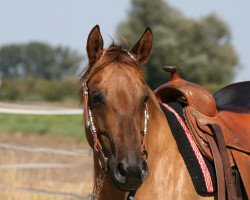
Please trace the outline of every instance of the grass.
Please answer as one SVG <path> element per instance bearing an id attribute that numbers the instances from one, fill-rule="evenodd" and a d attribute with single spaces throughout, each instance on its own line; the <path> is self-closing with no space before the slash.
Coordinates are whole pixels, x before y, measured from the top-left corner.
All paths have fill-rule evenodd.
<path id="1" fill-rule="evenodd" d="M 29 115 L 7 114 L 0 114 L 0 131 L 3 132 L 17 133 L 30 134 L 38 134 L 42 135 L 47 134 L 53 134 L 61 136 L 68 136 L 75 137 L 81 139 L 84 134 L 83 119 L 82 115 Z"/>

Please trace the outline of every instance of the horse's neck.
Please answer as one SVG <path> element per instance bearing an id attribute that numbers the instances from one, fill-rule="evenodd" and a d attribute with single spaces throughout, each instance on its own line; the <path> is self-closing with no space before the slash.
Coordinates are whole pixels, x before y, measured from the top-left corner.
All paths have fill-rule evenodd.
<path id="1" fill-rule="evenodd" d="M 165 116 L 156 102 L 153 106 L 151 105 L 149 109 L 149 124 L 147 137 L 148 151 L 148 162 L 149 174 L 145 182 L 139 189 L 136 194 L 136 200 L 145 199 L 143 200 L 160 199 L 196 199 L 205 198 L 200 196 L 196 193 L 190 177 L 182 157 L 179 151 Z"/>
<path id="2" fill-rule="evenodd" d="M 104 182 L 103 187 L 101 190 L 101 192 L 98 200 L 125 200 L 128 193 L 127 193 L 121 190 L 117 189 L 117 188 L 112 181 L 110 176 L 109 174 L 109 172 L 105 178 Z M 95 183 L 93 184 L 96 184 L 96 180 L 100 173 L 100 167 L 96 156 L 94 156 L 94 179 Z"/>

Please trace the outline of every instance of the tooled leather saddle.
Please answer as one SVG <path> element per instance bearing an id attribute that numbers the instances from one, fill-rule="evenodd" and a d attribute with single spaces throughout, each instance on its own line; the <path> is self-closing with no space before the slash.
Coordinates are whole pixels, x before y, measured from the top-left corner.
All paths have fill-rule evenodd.
<path id="1" fill-rule="evenodd" d="M 177 71 L 177 67 L 163 67 L 164 70 L 171 73 L 171 80 L 167 83 L 155 90 L 156 98 L 162 103 L 178 101 L 184 105 L 184 110 L 186 122 L 198 147 L 203 154 L 214 163 L 216 171 L 217 187 L 217 196 L 219 200 L 230 199 L 250 199 L 250 81 L 233 84 L 225 87 L 220 90 L 213 95 L 206 89 L 196 84 L 187 81 L 181 78 Z"/>

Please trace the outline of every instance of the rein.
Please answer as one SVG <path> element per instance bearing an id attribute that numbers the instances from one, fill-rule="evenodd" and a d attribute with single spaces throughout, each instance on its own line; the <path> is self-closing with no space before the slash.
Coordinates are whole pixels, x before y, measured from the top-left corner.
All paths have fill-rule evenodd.
<path id="1" fill-rule="evenodd" d="M 99 165 L 101 170 L 96 180 L 91 200 L 98 200 L 105 180 L 105 178 L 108 172 L 108 158 L 104 155 L 101 144 L 98 137 L 98 132 L 94 123 L 91 109 L 89 105 L 89 91 L 88 86 L 87 84 L 90 79 L 95 73 L 90 75 L 92 76 L 86 78 L 86 81 L 82 82 L 83 100 L 83 107 L 84 115 L 85 127 L 89 130 L 93 137 L 94 144 L 93 149 L 97 154 L 98 160 Z M 147 103 L 145 103 L 144 108 L 144 117 L 143 124 L 144 128 L 141 132 L 141 152 L 143 156 L 145 156 L 146 161 L 148 156 L 147 150 L 147 147 L 145 137 L 146 139 L 148 121 L 149 117 L 148 112 Z M 125 50 L 124 51 L 134 60 L 135 60 L 135 58 L 129 51 Z M 104 66 L 99 69 L 95 72 L 99 71 L 105 67 L 106 66 Z M 99 60 L 100 60 L 105 53 L 105 50 L 102 55 Z"/>

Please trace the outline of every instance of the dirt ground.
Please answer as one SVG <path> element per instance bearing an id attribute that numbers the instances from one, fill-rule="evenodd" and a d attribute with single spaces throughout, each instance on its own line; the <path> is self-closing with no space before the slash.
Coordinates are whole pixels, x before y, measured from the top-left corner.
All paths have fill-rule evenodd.
<path id="1" fill-rule="evenodd" d="M 57 148 L 71 150 L 86 150 L 90 152 L 88 155 L 77 155 L 73 156 L 68 155 L 44 153 L 37 153 L 5 149 L 0 149 L 0 200 L 41 200 L 46 199 L 44 200 L 66 199 L 66 196 L 43 194 L 36 192 L 25 191 L 27 188 L 63 194 L 68 194 L 87 195 L 91 193 L 93 182 L 93 164 L 91 155 L 91 151 L 86 143 L 84 144 L 73 138 L 50 136 L 14 134 L 2 133 L 0 131 L 0 143 L 5 143 L 14 145 L 18 145 L 30 147 L 44 147 Z M 54 167 L 42 166 L 49 164 L 57 164 L 55 163 L 70 165 L 70 167 Z M 29 167 L 27 168 L 17 167 L 21 164 L 25 165 L 32 164 L 38 165 L 35 167 Z M 8 168 L 2 168 L 7 165 L 8 166 L 15 166 Z M 41 167 L 38 166 L 40 162 Z"/>

